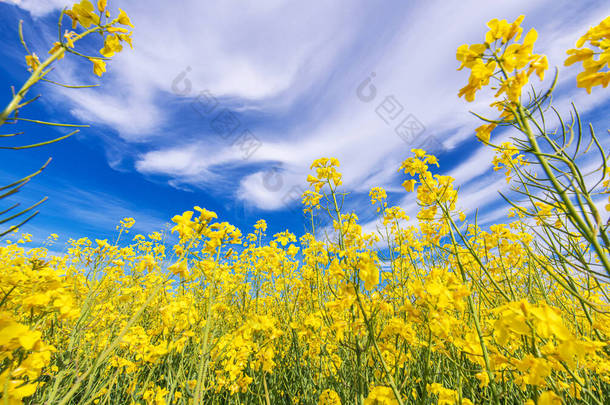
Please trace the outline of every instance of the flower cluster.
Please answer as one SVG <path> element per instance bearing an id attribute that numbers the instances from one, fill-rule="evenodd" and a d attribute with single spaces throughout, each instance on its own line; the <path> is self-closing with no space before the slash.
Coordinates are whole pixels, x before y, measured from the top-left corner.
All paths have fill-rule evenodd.
<path id="1" fill-rule="evenodd" d="M 501 118 L 511 118 L 514 114 L 511 109 L 520 102 L 522 90 L 529 81 L 530 77 L 534 72 L 542 81 L 548 68 L 547 56 L 534 53 L 533 49 L 538 36 L 537 31 L 532 28 L 519 43 L 523 32 L 521 25 L 525 16 L 520 16 L 514 22 L 509 23 L 505 20 L 492 19 L 487 25 L 489 29 L 485 36 L 485 43 L 459 46 L 455 57 L 461 63 L 458 70 L 465 68 L 471 69 L 468 84 L 459 91 L 458 96 L 463 97 L 470 102 L 474 101 L 477 92 L 489 84 L 492 79 L 497 83 L 496 92 L 494 96 L 497 100 L 491 104 L 501 112 Z M 498 124 L 488 123 L 477 128 L 477 137 L 484 142 L 489 142 L 491 132 Z"/>
<path id="2" fill-rule="evenodd" d="M 71 9 L 65 10 L 64 14 L 72 20 L 72 31 L 66 31 L 60 41 L 54 43 L 48 54 L 57 59 L 63 58 L 66 51 L 77 55 L 86 57 L 93 65 L 93 72 L 100 77 L 106 70 L 106 61 L 117 53 L 122 52 L 124 42 L 132 48 L 132 31 L 124 27 L 134 27 L 128 15 L 121 8 L 117 17 L 112 19 L 106 0 L 98 0 L 96 7 L 88 0 L 81 0 L 81 2 L 73 5 Z M 103 48 L 99 51 L 102 56 L 86 56 L 74 50 L 77 41 L 94 32 L 100 33 L 104 38 Z M 26 58 L 26 63 L 31 70 L 35 70 L 40 66 L 40 62 L 36 54 L 28 54 Z M 74 31 L 79 25 L 86 30 L 80 34 Z"/>
<path id="3" fill-rule="evenodd" d="M 386 254 L 373 248 L 380 238 L 364 232 L 356 214 L 342 214 L 332 222 L 335 238 L 320 240 L 311 233 L 299 238 L 285 230 L 266 242 L 267 223 L 260 219 L 246 236 L 208 210 L 197 207 L 173 218 L 174 226 L 167 231 L 134 236 L 131 243 L 120 245 L 103 240 L 73 239 L 65 256 L 52 256 L 45 248 L 26 248 L 32 239 L 28 234 L 0 248 L 2 300 L 0 314 L 1 381 L 9 401 L 51 402 L 60 397 L 86 396 L 96 403 L 133 400 L 148 404 L 206 402 L 222 397 L 251 401 L 259 394 L 273 402 L 334 404 L 352 403 L 358 395 L 365 404 L 397 404 L 426 399 L 444 404 L 481 402 L 490 398 L 493 387 L 509 391 L 521 403 L 537 397 L 539 402 L 596 395 L 610 385 L 610 359 L 606 353 L 608 328 L 607 286 L 596 287 L 583 277 L 574 284 L 582 298 L 596 305 L 598 312 L 590 312 L 558 282 L 556 270 L 532 267 L 531 239 L 519 221 L 509 225 L 493 225 L 488 232 L 469 225 L 466 245 L 454 245 L 447 239 L 452 231 L 446 222 L 458 202 L 452 179 L 430 173 L 429 164 L 438 165 L 436 157 L 416 148 L 400 169 L 417 177 L 417 199 L 421 206 L 416 225 L 409 225 L 404 210 L 390 204 L 383 188 L 374 188 L 370 193 L 372 205 L 384 204 L 379 213 Z M 313 166 L 325 183 L 318 190 L 330 202 L 338 191 L 332 179 L 338 177 L 327 159 Z M 120 234 L 134 226 L 133 218 L 125 218 L 117 229 Z M 438 370 L 459 365 L 442 378 Z M 173 233 L 178 238 L 173 246 L 164 246 Z M 302 392 L 299 384 L 314 384 Z"/>
<path id="4" fill-rule="evenodd" d="M 550 179 L 520 170 L 531 163 L 523 154 L 550 156 L 553 150 L 564 165 L 556 186 L 538 194 L 522 190 L 531 203 L 527 208 L 513 203 L 516 220 L 484 226 L 467 221 L 452 177 L 434 172 L 441 169 L 437 157 L 424 149 L 413 149 L 398 170 L 408 177 L 402 186 L 419 208 L 411 221 L 403 206 L 391 204 L 393 194 L 378 186 L 369 191 L 373 221 L 349 211 L 337 158 L 314 160 L 302 204 L 312 220 L 312 231 L 299 236 L 281 227 L 279 232 L 260 219 L 247 234 L 199 205 L 174 217 L 167 229 L 133 235 L 135 218 L 125 218 L 118 223 L 116 238 L 68 240 L 65 250 L 57 247 L 58 235 L 52 234 L 42 246 L 35 246 L 31 235 L 12 232 L 0 248 L 0 403 L 164 404 L 241 403 L 341 405 L 354 403 L 371 405 L 509 403 L 536 405 L 609 402 L 610 398 L 610 285 L 602 270 L 608 270 L 608 236 L 587 188 L 563 198 L 582 177 L 567 181 L 572 163 L 560 148 L 542 153 L 533 134 L 524 124 L 532 120 L 519 101 L 521 88 L 533 72 L 543 77 L 547 59 L 533 53 L 535 30 L 522 38 L 521 17 L 514 22 L 491 20 L 484 44 L 459 47 L 458 59 L 473 72 L 464 93 L 468 100 L 495 75 L 500 82 L 501 107 L 519 121 L 511 123 L 531 136 L 529 145 L 522 140 L 500 145 L 493 167 L 519 179 L 529 175 L 536 186 Z M 98 26 L 107 13 L 105 0 L 94 6 L 85 0 L 66 13 L 85 28 Z M 124 32 L 105 29 L 105 54 L 115 52 Z M 321 212 L 330 218 L 329 226 L 315 232 L 314 221 Z M 573 204 L 575 199 L 581 208 L 587 206 L 592 215 L 581 220 Z M 551 176 L 554 166 L 539 158 L 540 172 Z M 492 126 L 477 130 L 479 137 L 489 142 Z M 599 183 L 605 198 L 610 182 L 605 177 Z M 586 37 L 597 42 L 603 30 L 593 31 Z M 122 13 L 115 22 L 130 25 Z"/>
<path id="5" fill-rule="evenodd" d="M 316 176 L 310 175 L 307 177 L 307 181 L 315 188 L 317 194 L 325 184 L 331 184 L 336 187 L 342 184 L 342 175 L 336 169 L 339 165 L 339 161 L 335 158 L 321 158 L 314 161 L 311 166 L 311 169 L 316 169 Z"/>
<path id="6" fill-rule="evenodd" d="M 588 93 L 591 93 L 591 88 L 600 85 L 606 88 L 610 82 L 610 16 L 607 17 L 596 26 L 590 28 L 576 43 L 576 48 L 567 51 L 569 57 L 564 61 L 565 67 L 581 61 L 584 69 L 577 77 L 577 86 L 581 88 L 585 88 Z M 591 48 L 584 48 L 585 44 L 589 44 Z"/>

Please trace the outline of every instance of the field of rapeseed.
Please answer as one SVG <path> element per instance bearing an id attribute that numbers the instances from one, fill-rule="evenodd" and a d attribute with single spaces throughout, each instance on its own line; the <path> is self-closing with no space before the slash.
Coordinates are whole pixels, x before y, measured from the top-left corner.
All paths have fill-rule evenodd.
<path id="1" fill-rule="evenodd" d="M 172 230 L 132 235 L 133 218 L 121 220 L 115 241 L 72 239 L 64 256 L 51 256 L 45 247 L 30 247 L 30 236 L 12 229 L 0 247 L 0 402 L 7 404 L 339 404 L 608 404 L 610 400 L 610 243 L 607 224 L 602 219 L 610 187 L 605 140 L 579 119 L 577 109 L 565 120 L 552 108 L 553 87 L 539 91 L 536 84 L 548 71 L 547 57 L 535 53 L 536 31 L 522 32 L 522 17 L 513 22 L 491 20 L 483 43 L 460 46 L 456 58 L 471 75 L 459 95 L 472 102 L 477 92 L 492 87 L 499 116 L 485 119 L 475 135 L 495 151 L 494 168 L 504 171 L 513 189 L 509 222 L 482 228 L 455 209 L 459 197 L 452 178 L 432 173 L 441 163 L 429 152 L 414 148 L 399 169 L 404 175 L 405 193 L 415 193 L 420 210 L 412 213 L 388 204 L 385 190 L 373 187 L 369 196 L 379 215 L 379 233 L 365 234 L 355 214 L 340 210 L 347 195 L 337 159 L 324 157 L 313 162 L 302 206 L 314 229 L 298 238 L 290 232 L 266 235 L 267 224 L 260 219 L 247 234 L 200 206 L 174 217 Z M 106 61 L 130 42 L 130 19 L 124 11 L 110 19 L 104 0 L 94 5 L 84 0 L 65 13 L 81 33 L 69 31 L 53 47 L 44 61 L 27 51 L 31 77 L 0 117 L 0 125 L 14 118 L 29 88 L 44 77 L 53 63 L 67 54 L 88 59 L 99 76 L 106 70 Z M 566 64 L 583 63 L 576 85 L 589 91 L 596 86 L 606 87 L 610 80 L 610 16 L 579 38 L 575 49 L 568 50 Z M 100 32 L 105 40 L 99 56 L 87 56 L 75 50 L 77 41 Z M 496 127 L 512 127 L 517 135 L 509 142 L 494 143 Z M 585 173 L 578 164 L 583 156 L 597 161 L 596 171 Z M 319 216 L 331 218 L 329 229 L 315 229 Z"/>

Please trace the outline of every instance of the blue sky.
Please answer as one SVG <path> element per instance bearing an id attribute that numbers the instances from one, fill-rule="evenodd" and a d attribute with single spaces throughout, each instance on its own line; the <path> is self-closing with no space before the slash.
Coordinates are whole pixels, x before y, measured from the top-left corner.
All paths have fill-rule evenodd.
<path id="1" fill-rule="evenodd" d="M 43 238 L 51 232 L 67 237 L 110 237 L 120 218 L 135 217 L 137 231 L 148 232 L 163 228 L 172 216 L 199 204 L 247 232 L 259 217 L 268 220 L 270 234 L 288 229 L 300 234 L 304 230 L 297 195 L 305 188 L 310 162 L 321 156 L 334 156 L 340 160 L 346 190 L 351 192 L 346 208 L 357 212 L 366 229 L 375 229 L 374 213 L 367 194 L 372 186 L 386 187 L 392 204 L 400 204 L 414 217 L 416 204 L 400 185 L 404 179 L 397 171 L 401 161 L 425 138 L 427 148 L 440 158 L 440 172 L 455 177 L 460 189 L 460 207 L 472 217 L 477 207 L 482 223 L 505 221 L 507 209 L 497 192 L 507 188 L 503 173 L 492 171 L 492 151 L 475 140 L 474 129 L 481 123 L 467 111 L 488 112 L 489 97 L 483 95 L 471 104 L 456 96 L 467 80 L 467 73 L 456 71 L 455 49 L 463 43 L 481 42 L 490 18 L 513 19 L 525 13 L 524 29 L 535 27 L 540 35 L 535 51 L 547 54 L 551 65 L 559 67 L 559 87 L 554 101 L 561 111 L 567 111 L 573 99 L 582 113 L 604 133 L 610 105 L 610 89 L 595 88 L 590 96 L 574 85 L 578 67 L 563 68 L 565 53 L 588 28 L 610 14 L 610 3 L 602 1 L 419 1 L 256 1 L 112 1 L 110 6 L 125 8 L 135 26 L 134 47 L 114 57 L 98 89 L 68 90 L 43 84 L 31 94 L 43 93 L 43 100 L 21 112 L 22 117 L 91 124 L 74 138 L 40 149 L 28 151 L 1 151 L 0 179 L 2 183 L 35 170 L 51 155 L 53 163 L 16 198 L 26 204 L 48 195 L 40 215 L 22 230 Z M 54 40 L 59 9 L 70 1 L 2 0 L 0 6 L 2 105 L 9 101 L 11 84 L 20 86 L 27 77 L 23 50 L 17 40 L 17 21 L 23 18 L 28 45 L 42 56 Z M 88 84 L 100 82 L 90 69 L 72 57 L 60 62 L 52 79 L 69 84 Z M 426 129 L 414 144 L 405 142 L 394 130 L 402 122 L 420 124 Z M 67 131 L 32 127 L 22 140 L 57 137 Z M 357 90 L 361 84 L 366 94 L 374 85 L 375 95 L 370 101 Z M 394 113 L 382 112 L 393 102 Z"/>

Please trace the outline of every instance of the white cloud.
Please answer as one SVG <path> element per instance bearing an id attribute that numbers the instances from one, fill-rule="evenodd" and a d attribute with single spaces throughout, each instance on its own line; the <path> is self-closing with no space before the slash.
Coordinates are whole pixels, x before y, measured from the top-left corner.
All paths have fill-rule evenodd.
<path id="1" fill-rule="evenodd" d="M 282 195 L 275 192 L 278 187 L 282 188 L 283 176 L 281 179 L 272 172 L 268 173 L 262 172 L 257 172 L 246 177 L 241 181 L 237 197 L 250 203 L 259 209 L 268 210 L 274 210 L 284 208 L 295 203 L 297 199 L 300 203 L 300 198 L 297 198 L 298 192 L 293 195 L 286 194 Z"/>
<path id="2" fill-rule="evenodd" d="M 8 3 L 14 4 L 30 12 L 33 16 L 38 17 L 45 15 L 52 11 L 68 6 L 74 3 L 74 1 L 64 0 L 2 0 Z"/>

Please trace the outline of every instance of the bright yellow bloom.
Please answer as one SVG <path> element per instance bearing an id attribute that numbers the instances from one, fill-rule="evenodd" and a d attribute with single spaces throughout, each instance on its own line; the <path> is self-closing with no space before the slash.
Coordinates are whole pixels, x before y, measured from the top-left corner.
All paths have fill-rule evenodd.
<path id="1" fill-rule="evenodd" d="M 341 401 L 339 396 L 335 391 L 330 389 L 325 389 L 321 394 L 318 403 L 318 405 L 341 405 Z"/>
<path id="2" fill-rule="evenodd" d="M 600 85 L 606 88 L 610 82 L 610 16 L 604 19 L 596 26 L 590 28 L 576 43 L 576 49 L 571 49 L 566 52 L 570 56 L 565 60 L 564 65 L 568 66 L 578 62 L 582 62 L 584 70 L 577 75 L 577 87 L 584 88 L 590 94 L 593 87 Z M 587 43 L 591 48 L 581 48 Z"/>
<path id="3" fill-rule="evenodd" d="M 490 44 L 495 41 L 501 39 L 503 44 L 513 39 L 519 40 L 522 32 L 520 25 L 524 18 L 524 15 L 520 15 L 514 22 L 510 24 L 505 20 L 492 19 L 486 24 L 490 29 L 486 35 L 485 43 Z"/>
<path id="4" fill-rule="evenodd" d="M 413 192 L 415 185 L 418 182 L 414 179 L 408 179 L 403 182 L 402 185 L 408 193 L 409 192 Z"/>
<path id="5" fill-rule="evenodd" d="M 545 54 L 534 61 L 530 63 L 529 69 L 528 72 L 528 77 L 534 71 L 541 81 L 544 80 L 545 72 L 549 69 L 548 60 Z"/>
<path id="6" fill-rule="evenodd" d="M 72 18 L 73 24 L 73 28 L 76 28 L 76 24 L 79 23 L 85 28 L 89 28 L 93 24 L 99 24 L 100 22 L 99 17 L 96 13 L 93 4 L 88 0 L 82 0 L 80 3 L 74 4 L 71 10 L 66 10 L 65 14 Z"/>
<path id="7" fill-rule="evenodd" d="M 93 64 L 93 68 L 94 72 L 96 75 L 101 77 L 104 72 L 106 72 L 106 64 L 104 60 L 96 58 L 89 58 L 89 59 Z"/>
<path id="8" fill-rule="evenodd" d="M 201 223 L 207 224 L 208 223 L 213 219 L 214 219 L 218 218 L 216 213 L 200 207 L 195 205 L 194 210 L 200 213 L 198 220 Z"/>
<path id="9" fill-rule="evenodd" d="M 187 278 L 188 276 L 188 265 L 186 261 L 187 260 L 182 260 L 168 267 L 168 270 L 173 274 L 178 276 L 183 279 Z"/>
<path id="10" fill-rule="evenodd" d="M 117 53 L 121 52 L 123 48 L 120 42 L 119 36 L 116 34 L 112 35 L 108 35 L 105 40 L 104 47 L 99 51 L 101 55 L 108 58 L 113 56 Z"/>
<path id="11" fill-rule="evenodd" d="M 495 41 L 501 39 L 503 44 L 513 39 L 519 40 L 522 32 L 520 25 L 524 18 L 524 15 L 520 15 L 514 22 L 510 24 L 505 20 L 492 19 L 486 24 L 490 29 L 486 35 L 486 43 L 490 44 Z"/>
<path id="12" fill-rule="evenodd" d="M 520 100 L 522 89 L 528 82 L 529 79 L 527 74 L 525 71 L 521 71 L 514 76 L 509 77 L 507 80 L 503 81 L 498 91 L 495 95 L 495 97 L 499 97 L 501 94 L 506 93 L 507 99 L 517 104 Z"/>
<path id="13" fill-rule="evenodd" d="M 560 397 L 552 391 L 544 391 L 540 396 L 538 400 L 537 405 L 562 405 L 563 401 L 562 401 L 561 397 Z"/>
<path id="14" fill-rule="evenodd" d="M 302 203 L 306 208 L 303 210 L 306 212 L 311 212 L 315 208 L 319 208 L 320 200 L 323 196 L 317 192 L 315 192 L 310 190 L 306 190 L 302 196 Z"/>
<path id="15" fill-rule="evenodd" d="M 464 96 L 467 101 L 474 101 L 477 92 L 489 84 L 491 77 L 501 81 L 501 86 L 495 97 L 505 93 L 509 101 L 518 102 L 523 87 L 528 81 L 531 74 L 535 72 L 542 81 L 545 73 L 548 68 L 548 61 L 545 55 L 533 54 L 533 48 L 537 38 L 537 32 L 534 28 L 528 32 L 521 43 L 515 42 L 505 46 L 511 40 L 517 41 L 521 38 L 522 29 L 520 25 L 524 17 L 521 16 L 511 24 L 504 20 L 493 19 L 488 24 L 489 30 L 486 35 L 485 44 L 463 45 L 459 47 L 456 55 L 461 64 L 458 70 L 466 67 L 472 70 L 467 85 L 460 89 L 458 97 Z M 503 115 L 511 115 L 505 111 L 502 103 L 492 103 L 503 111 Z M 496 68 L 503 70 L 504 75 L 497 75 Z M 499 46 L 497 40 L 501 40 Z M 504 74 L 509 76 L 507 79 Z"/>
<path id="16" fill-rule="evenodd" d="M 477 138 L 483 142 L 488 143 L 489 143 L 490 139 L 491 133 L 496 127 L 497 125 L 493 123 L 489 123 L 491 124 L 486 124 L 479 127 L 475 130 Z"/>
<path id="17" fill-rule="evenodd" d="M 193 233 L 194 222 L 192 221 L 193 211 L 186 211 L 181 215 L 177 215 L 172 218 L 172 221 L 177 224 L 171 229 L 172 234 L 177 231 L 182 239 L 189 236 Z"/>
<path id="18" fill-rule="evenodd" d="M 472 68 L 474 64 L 481 58 L 487 48 L 484 44 L 479 44 L 469 45 L 465 44 L 458 47 L 456 54 L 456 59 L 462 63 L 458 69 L 461 70 L 465 67 Z"/>
<path id="19" fill-rule="evenodd" d="M 131 23 L 130 19 L 125 12 L 125 11 L 120 8 L 119 7 L 119 12 L 118 21 L 120 24 L 129 26 L 133 28 L 134 28 L 133 24 Z"/>
<path id="20" fill-rule="evenodd" d="M 37 69 L 40 64 L 40 61 L 38 57 L 35 53 L 30 54 L 32 55 L 26 55 L 25 59 L 30 71 L 33 71 Z"/>
<path id="21" fill-rule="evenodd" d="M 397 405 L 398 401 L 396 399 L 391 388 L 382 386 L 375 386 L 370 392 L 368 396 L 364 401 L 364 405 Z"/>
<path id="22" fill-rule="evenodd" d="M 383 188 L 379 187 L 375 187 L 370 190 L 369 195 L 371 199 L 371 204 L 374 205 L 378 202 L 381 204 L 387 197 L 386 191 Z"/>

